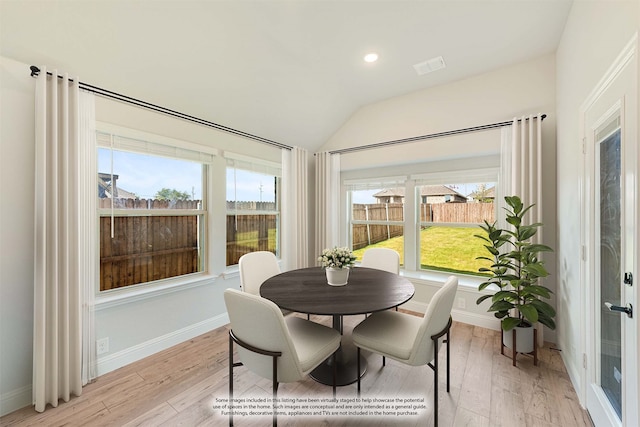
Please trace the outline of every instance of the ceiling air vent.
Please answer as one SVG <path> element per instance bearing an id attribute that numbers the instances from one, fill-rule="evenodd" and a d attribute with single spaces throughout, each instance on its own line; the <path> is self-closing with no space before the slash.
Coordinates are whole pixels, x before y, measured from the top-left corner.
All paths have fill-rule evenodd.
<path id="1" fill-rule="evenodd" d="M 443 57 L 439 56 L 414 65 L 413 66 L 418 75 L 424 75 L 446 67 Z"/>

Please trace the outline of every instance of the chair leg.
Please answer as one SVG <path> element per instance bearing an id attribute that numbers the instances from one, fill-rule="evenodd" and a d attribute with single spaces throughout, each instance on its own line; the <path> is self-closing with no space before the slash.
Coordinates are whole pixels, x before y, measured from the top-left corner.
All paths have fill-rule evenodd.
<path id="1" fill-rule="evenodd" d="M 278 388 L 277 373 L 277 356 L 273 356 L 273 366 L 272 370 L 273 378 L 273 427 L 277 427 L 277 411 L 278 407 L 277 402 L 277 392 Z"/>
<path id="2" fill-rule="evenodd" d="M 446 353 L 447 375 L 447 391 L 449 394 L 450 390 L 450 330 L 447 330 L 447 332 L 446 337 L 447 335 L 446 342 L 447 346 Z"/>
<path id="3" fill-rule="evenodd" d="M 437 337 L 434 341 L 434 427 L 438 427 L 438 340 Z"/>
<path id="4" fill-rule="evenodd" d="M 233 341 L 230 335 L 229 337 L 229 426 L 233 426 L 233 369 L 234 365 L 233 358 Z"/>
<path id="5" fill-rule="evenodd" d="M 360 347 L 357 347 L 357 395 L 359 399 L 360 397 L 361 387 L 360 370 L 361 366 L 360 359 L 360 354 L 361 352 Z"/>
<path id="6" fill-rule="evenodd" d="M 384 356 L 382 356 L 382 365 L 383 367 L 386 366 L 386 357 Z"/>
<path id="7" fill-rule="evenodd" d="M 334 352 L 332 356 L 333 372 L 333 377 L 332 379 L 333 381 L 332 385 L 333 389 L 333 397 L 335 398 L 336 397 L 336 393 L 337 373 L 337 360 L 336 353 L 338 352 Z"/>

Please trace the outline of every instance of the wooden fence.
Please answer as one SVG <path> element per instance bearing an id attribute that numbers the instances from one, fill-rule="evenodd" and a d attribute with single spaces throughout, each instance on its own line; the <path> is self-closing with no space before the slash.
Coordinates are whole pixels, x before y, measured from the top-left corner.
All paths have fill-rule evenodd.
<path id="1" fill-rule="evenodd" d="M 436 204 L 420 204 L 420 222 L 452 223 L 481 223 L 485 220 L 492 222 L 495 216 L 493 203 L 440 203 Z M 404 226 L 382 225 L 354 224 L 352 230 L 353 249 L 356 250 L 395 237 L 402 236 L 404 232 Z M 391 203 L 389 204 L 353 204 L 353 220 L 381 221 L 403 221 L 403 203 Z"/>
<path id="2" fill-rule="evenodd" d="M 114 217 L 114 237 L 111 239 L 111 217 L 100 217 L 100 290 L 107 290 L 201 271 L 199 251 L 199 217 L 192 215 L 164 216 L 140 216 Z M 226 265 L 236 265 L 244 253 L 260 250 L 276 252 L 276 215 L 259 214 L 253 215 L 228 215 L 226 227 Z M 494 221 L 494 203 L 443 203 L 443 204 L 420 204 L 421 221 L 436 222 L 480 223 L 484 220 Z M 353 250 L 394 237 L 403 236 L 404 226 L 359 224 L 353 226 Z M 382 221 L 403 221 L 403 204 L 354 204 L 353 217 L 357 220 Z M 161 200 L 114 199 L 114 208 L 143 209 L 196 209 L 201 201 L 172 202 Z M 100 199 L 99 208 L 106 209 L 111 207 L 111 199 Z M 259 208 L 268 209 L 272 207 L 264 205 Z"/>
<path id="3" fill-rule="evenodd" d="M 111 217 L 105 216 L 100 218 L 100 290 L 108 290 L 150 281 L 163 279 L 201 271 L 199 260 L 199 244 L 198 240 L 199 218 L 193 215 L 173 216 L 114 216 L 114 237 L 111 239 Z M 227 245 L 226 250 L 226 265 L 233 265 L 238 263 L 240 257 L 246 253 L 259 250 L 276 252 L 276 215 L 228 215 L 226 230 Z M 161 200 L 114 199 L 114 208 L 141 209 L 196 209 L 201 201 L 182 201 L 172 202 Z M 264 209 L 274 209 L 273 204 L 256 202 L 250 206 L 245 203 L 243 208 Z M 99 207 L 108 210 L 111 206 L 111 199 L 99 199 Z"/>
<path id="4" fill-rule="evenodd" d="M 199 209 L 201 201 L 199 200 L 193 200 L 175 201 L 155 199 L 136 199 L 116 198 L 112 200 L 115 209 Z M 110 209 L 112 199 L 108 198 L 100 198 L 98 201 L 98 209 Z"/>
<path id="5" fill-rule="evenodd" d="M 111 217 L 100 217 L 100 291 L 128 286 L 140 283 L 168 278 L 200 271 L 199 261 L 198 228 L 199 217 L 195 216 L 129 216 L 127 217 L 114 217 L 114 237 L 111 239 Z"/>
<path id="6" fill-rule="evenodd" d="M 257 251 L 268 251 L 276 253 L 276 215 L 270 215 L 263 214 L 259 215 L 227 215 L 227 222 L 226 231 L 227 238 L 226 261 L 226 265 L 234 265 L 238 263 L 240 257 L 246 253 Z"/>

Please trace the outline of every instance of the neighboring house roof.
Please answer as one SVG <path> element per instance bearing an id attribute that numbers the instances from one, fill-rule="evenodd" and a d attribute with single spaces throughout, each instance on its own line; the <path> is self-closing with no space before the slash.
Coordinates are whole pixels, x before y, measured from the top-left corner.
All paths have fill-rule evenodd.
<path id="1" fill-rule="evenodd" d="M 98 173 L 98 190 L 99 198 L 112 198 L 112 176 L 113 178 L 113 182 L 117 182 L 119 176 L 115 174 L 113 175 L 105 173 Z M 138 199 L 137 195 L 121 188 L 116 185 L 115 186 L 115 197 L 119 198 L 132 199 Z"/>
<path id="2" fill-rule="evenodd" d="M 443 185 L 429 185 L 421 187 L 421 196 L 431 196 L 452 195 L 456 195 L 460 197 L 465 198 L 463 195 L 447 186 Z"/>
<path id="3" fill-rule="evenodd" d="M 379 198 L 384 197 L 399 197 L 397 196 L 404 197 L 405 194 L 404 189 L 405 188 L 395 188 L 391 189 L 385 189 L 378 192 L 373 195 L 373 197 Z"/>
<path id="4" fill-rule="evenodd" d="M 426 185 L 421 187 L 421 196 L 433 196 L 452 195 L 456 195 L 464 199 L 467 199 L 463 195 L 447 186 L 443 185 Z M 378 198 L 385 197 L 404 197 L 405 195 L 404 188 L 395 188 L 391 189 L 385 189 L 378 192 L 372 196 Z"/>

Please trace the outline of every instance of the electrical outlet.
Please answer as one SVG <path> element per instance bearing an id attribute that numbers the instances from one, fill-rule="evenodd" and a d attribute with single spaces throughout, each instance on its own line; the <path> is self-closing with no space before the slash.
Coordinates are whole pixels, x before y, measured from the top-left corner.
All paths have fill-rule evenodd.
<path id="1" fill-rule="evenodd" d="M 97 349 L 96 348 L 97 355 L 103 354 L 108 352 L 109 350 L 109 338 L 107 337 L 108 338 L 103 338 L 96 341 L 96 345 Z"/>
<path id="2" fill-rule="evenodd" d="M 464 297 L 458 297 L 457 303 L 458 307 L 458 308 L 465 309 L 466 307 L 466 301 Z"/>

